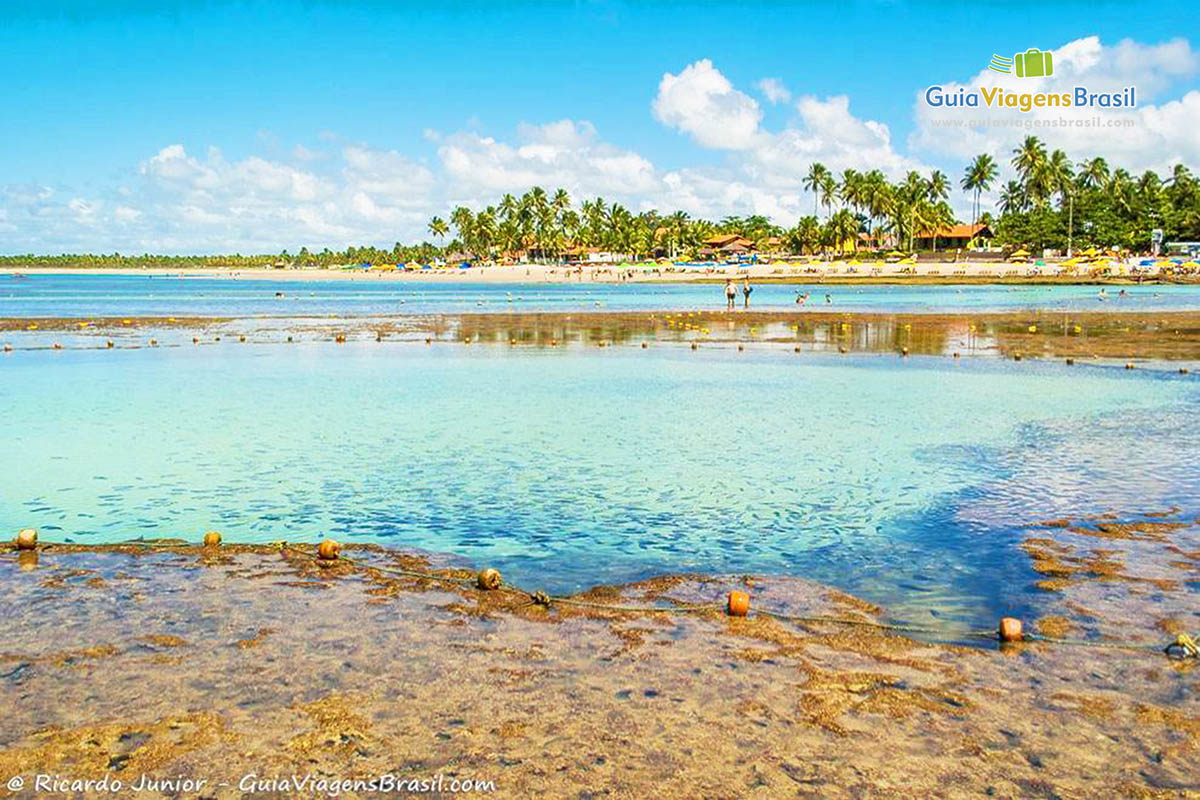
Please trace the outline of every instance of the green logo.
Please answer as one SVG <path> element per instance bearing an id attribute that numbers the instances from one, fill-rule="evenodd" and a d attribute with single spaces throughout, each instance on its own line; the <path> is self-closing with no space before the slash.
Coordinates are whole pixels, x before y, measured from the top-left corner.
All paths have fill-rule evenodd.
<path id="1" fill-rule="evenodd" d="M 1014 74 L 1018 77 L 1045 77 L 1053 74 L 1053 65 L 1052 54 L 1048 51 L 1041 51 L 1036 48 L 1031 48 L 1023 53 L 1017 53 L 1011 59 L 994 53 L 988 67 L 994 71 L 1007 74 Z"/>

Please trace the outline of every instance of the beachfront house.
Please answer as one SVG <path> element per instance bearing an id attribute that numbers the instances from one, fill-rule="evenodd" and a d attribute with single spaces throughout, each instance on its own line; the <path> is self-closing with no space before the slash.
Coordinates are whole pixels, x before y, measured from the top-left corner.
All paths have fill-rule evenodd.
<path id="1" fill-rule="evenodd" d="M 993 237 L 993 233 L 988 225 L 981 223 L 971 224 L 958 224 L 947 227 L 941 227 L 932 232 L 914 237 L 914 247 L 918 250 L 944 249 L 948 250 L 965 249 L 972 245 L 977 248 L 985 248 Z"/>
<path id="2" fill-rule="evenodd" d="M 718 258 L 724 258 L 735 257 L 747 254 L 755 250 L 757 246 L 753 240 L 738 234 L 718 234 L 705 239 L 700 253 L 701 257 Z"/>

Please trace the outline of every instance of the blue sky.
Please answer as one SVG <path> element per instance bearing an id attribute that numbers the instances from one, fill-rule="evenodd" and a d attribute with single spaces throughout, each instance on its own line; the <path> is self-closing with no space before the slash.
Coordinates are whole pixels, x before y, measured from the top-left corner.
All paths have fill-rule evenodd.
<path id="1" fill-rule="evenodd" d="M 423 219 L 455 202 L 480 203 L 521 180 L 559 177 L 580 193 L 595 188 L 638 207 L 676 204 L 698 214 L 765 212 L 783 221 L 800 210 L 795 177 L 807 152 L 818 158 L 849 123 L 820 129 L 830 98 L 844 97 L 853 120 L 887 128 L 887 155 L 873 143 L 839 157 L 871 166 L 942 168 L 957 181 L 966 144 L 930 137 L 914 107 L 916 93 L 932 83 L 971 82 L 995 52 L 1058 48 L 1092 37 L 1096 45 L 1079 57 L 1080 73 L 1098 82 L 1140 80 L 1148 104 L 1185 103 L 1176 119 L 1190 119 L 1200 32 L 1192 3 L 1063 3 L 681 3 L 89 2 L 0 2 L 0 69 L 4 113 L 0 121 L 0 251 L 123 250 L 203 251 L 390 241 L 420 236 Z M 748 113 L 754 128 L 743 141 L 721 141 L 721 113 L 655 104 L 665 75 L 678 76 L 698 62 L 710 65 L 686 74 L 721 109 Z M 1127 153 L 1135 168 L 1193 156 L 1197 149 L 1158 131 Z M 765 77 L 779 80 L 789 99 L 772 103 L 758 86 Z M 1104 144 L 1104 139 L 1066 139 L 1069 150 Z M 705 112 L 717 129 L 702 132 L 690 113 Z M 554 150 L 531 161 L 519 152 L 522 146 Z M 997 134 L 985 143 L 1002 155 L 1009 139 Z M 625 165 L 614 174 L 601 174 L 613 160 Z M 566 119 L 571 129 L 540 129 Z M 808 132 L 788 144 L 783 133 Z"/>

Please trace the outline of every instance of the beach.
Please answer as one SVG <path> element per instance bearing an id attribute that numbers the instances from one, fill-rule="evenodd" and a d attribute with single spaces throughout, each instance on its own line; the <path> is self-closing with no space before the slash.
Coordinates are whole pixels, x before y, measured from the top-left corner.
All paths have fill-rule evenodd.
<path id="1" fill-rule="evenodd" d="M 156 269 L 80 268 L 28 269 L 0 268 L 0 274 L 89 275 L 137 275 L 289 281 L 335 280 L 342 281 L 390 281 L 410 283 L 635 283 L 723 281 L 728 278 L 774 281 L 821 280 L 849 284 L 889 282 L 950 284 L 976 282 L 1029 283 L 1128 283 L 1137 279 L 1126 261 L 1107 260 L 1108 274 L 1093 276 L 1086 264 L 1074 267 L 1056 264 L 1011 263 L 1003 260 L 951 262 L 901 263 L 866 257 L 833 261 L 765 261 L 750 263 L 645 264 L 611 263 L 560 265 L 534 263 L 464 268 L 444 267 L 433 269 L 358 268 Z M 1159 266 L 1138 267 L 1144 280 L 1160 278 Z M 1197 275 L 1171 277 L 1170 281 L 1197 281 Z"/>

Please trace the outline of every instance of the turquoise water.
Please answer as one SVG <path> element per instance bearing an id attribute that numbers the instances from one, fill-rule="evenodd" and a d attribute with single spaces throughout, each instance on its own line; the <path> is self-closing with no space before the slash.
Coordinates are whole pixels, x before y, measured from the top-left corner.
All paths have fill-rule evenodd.
<path id="1" fill-rule="evenodd" d="M 548 351 L 485 347 L 450 349 L 369 344 L 12 353 L 0 358 L 0 525 L 39 527 L 47 540 L 106 542 L 136 537 L 198 536 L 206 529 L 220 529 L 229 540 L 374 541 L 447 553 L 497 567 L 524 584 L 562 590 L 680 571 L 790 574 L 824 581 L 885 604 L 904 619 L 983 623 L 1033 602 L 1033 573 L 1016 545 L 1038 519 L 1103 511 L 1153 512 L 1177 504 L 1195 516 L 1200 487 L 1200 384 L 1184 376 L 1083 366 L 916 358 L 795 356 L 787 352 L 693 352 L 675 348 Z"/>
<path id="2" fill-rule="evenodd" d="M 522 285 L 410 283 L 380 280 L 283 281 L 159 277 L 136 275 L 54 276 L 37 274 L 22 278 L 0 275 L 0 317 L 184 316 L 353 315 L 448 313 L 479 311 L 538 311 L 704 309 L 724 308 L 723 284 L 540 284 Z M 752 296 L 753 308 L 898 312 L 1004 311 L 1025 309 L 1159 311 L 1200 309 L 1200 285 L 1126 287 L 1127 296 L 1118 297 L 1119 289 L 1110 286 L 1104 301 L 1095 286 L 846 286 L 799 284 L 758 284 Z M 811 292 L 811 297 L 803 308 L 795 303 L 797 292 Z"/>

